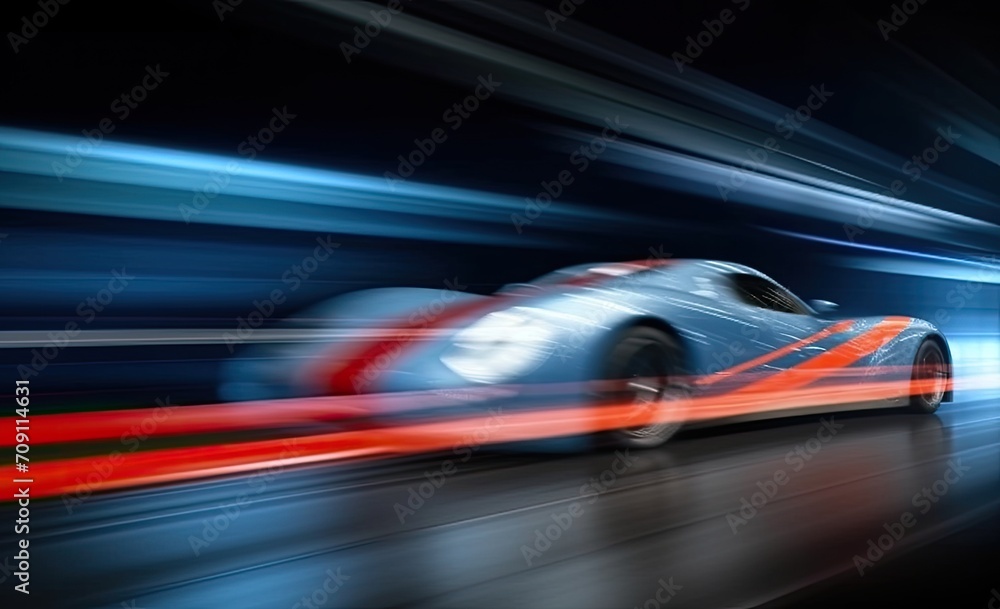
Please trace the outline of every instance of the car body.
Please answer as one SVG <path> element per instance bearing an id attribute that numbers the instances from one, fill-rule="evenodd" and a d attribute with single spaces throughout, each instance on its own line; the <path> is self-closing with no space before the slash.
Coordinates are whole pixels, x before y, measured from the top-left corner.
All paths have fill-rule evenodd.
<path id="1" fill-rule="evenodd" d="M 338 297 L 305 314 L 303 318 L 324 320 L 332 338 L 311 343 L 257 348 L 228 368 L 221 392 L 226 399 L 241 400 L 313 395 L 432 391 L 445 395 L 505 395 L 524 404 L 556 387 L 585 400 L 626 395 L 644 404 L 693 397 L 719 404 L 739 398 L 740 408 L 719 407 L 718 416 L 690 416 L 690 420 L 773 417 L 803 410 L 793 403 L 771 408 L 768 397 L 792 390 L 849 397 L 807 407 L 843 408 L 909 406 L 929 412 L 951 398 L 951 357 L 945 337 L 929 322 L 901 315 L 840 319 L 816 311 L 836 306 L 820 300 L 811 306 L 765 275 L 745 265 L 709 260 L 652 259 L 644 261 L 588 264 L 561 269 L 531 283 L 508 286 L 491 296 L 475 295 L 452 289 L 393 288 L 369 290 Z M 622 435 L 620 443 L 639 446 L 658 445 L 680 425 L 661 426 L 644 439 Z M 631 388 L 594 388 L 595 381 L 628 381 Z M 915 392 L 910 384 L 920 376 L 933 387 Z M 918 372 L 918 357 L 931 361 L 927 372 Z M 483 392 L 490 387 L 508 389 L 502 392 Z"/>

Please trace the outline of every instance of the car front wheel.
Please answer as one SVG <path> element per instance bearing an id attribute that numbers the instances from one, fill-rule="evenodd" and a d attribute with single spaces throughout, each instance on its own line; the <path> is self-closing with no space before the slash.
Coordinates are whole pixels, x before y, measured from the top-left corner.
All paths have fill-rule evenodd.
<path id="1" fill-rule="evenodd" d="M 654 328 L 640 326 L 627 329 L 621 335 L 607 358 L 604 377 L 610 388 L 602 395 L 603 401 L 613 401 L 617 403 L 631 403 L 635 410 L 623 422 L 623 427 L 607 434 L 608 439 L 615 445 L 626 448 L 652 448 L 663 444 L 681 428 L 682 424 L 678 417 L 678 400 L 687 395 L 676 383 L 681 367 L 681 347 L 675 339 L 666 333 Z M 673 420 L 627 427 L 628 419 L 651 411 L 664 414 Z"/>

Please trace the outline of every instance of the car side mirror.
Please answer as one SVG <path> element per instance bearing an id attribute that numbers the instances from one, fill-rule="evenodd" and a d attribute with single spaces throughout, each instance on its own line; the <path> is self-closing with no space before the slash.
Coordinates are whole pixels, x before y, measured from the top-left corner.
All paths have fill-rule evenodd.
<path id="1" fill-rule="evenodd" d="M 839 307 L 839 305 L 830 301 L 822 300 L 811 300 L 809 303 L 810 307 L 814 309 L 817 313 L 824 314 L 835 312 Z"/>

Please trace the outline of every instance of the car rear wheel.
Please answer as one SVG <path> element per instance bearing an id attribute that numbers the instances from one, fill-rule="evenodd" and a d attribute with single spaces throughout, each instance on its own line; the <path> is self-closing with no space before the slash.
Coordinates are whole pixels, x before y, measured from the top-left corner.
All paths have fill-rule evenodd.
<path id="1" fill-rule="evenodd" d="M 923 413 L 934 413 L 940 405 L 947 389 L 948 376 L 947 362 L 941 349 L 937 343 L 932 340 L 925 340 L 919 348 L 913 366 L 912 377 L 913 381 L 921 381 L 920 385 L 914 387 L 910 402 L 912 410 Z"/>
<path id="2" fill-rule="evenodd" d="M 647 327 L 632 327 L 623 332 L 607 358 L 604 377 L 609 384 L 609 389 L 602 393 L 602 401 L 629 402 L 634 405 L 634 411 L 622 424 L 627 424 L 629 419 L 653 411 L 666 414 L 678 408 L 677 400 L 685 393 L 675 384 L 680 370 L 681 348 L 674 338 L 659 330 Z M 663 444 L 679 430 L 682 424 L 679 420 L 626 427 L 607 433 L 607 438 L 615 445 L 628 448 L 651 448 Z"/>

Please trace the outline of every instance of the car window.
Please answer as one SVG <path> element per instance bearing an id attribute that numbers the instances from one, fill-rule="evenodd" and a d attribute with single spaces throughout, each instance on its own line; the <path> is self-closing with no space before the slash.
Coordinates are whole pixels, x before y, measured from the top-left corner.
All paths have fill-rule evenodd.
<path id="1" fill-rule="evenodd" d="M 766 279 L 752 274 L 735 274 L 730 276 L 739 297 L 747 304 L 758 307 L 780 312 L 805 315 L 810 313 L 789 291 Z"/>

